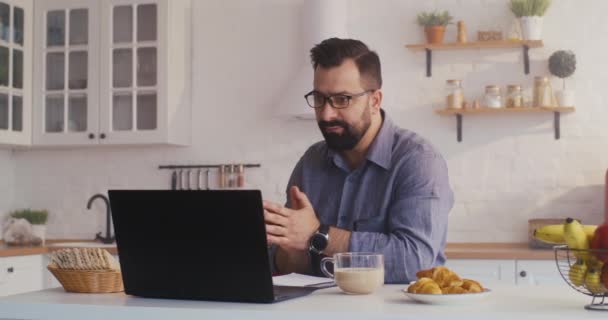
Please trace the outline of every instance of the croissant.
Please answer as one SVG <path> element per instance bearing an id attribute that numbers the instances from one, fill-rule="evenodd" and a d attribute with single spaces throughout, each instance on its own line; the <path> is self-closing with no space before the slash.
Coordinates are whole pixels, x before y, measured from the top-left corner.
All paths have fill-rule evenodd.
<path id="1" fill-rule="evenodd" d="M 441 288 L 442 293 L 445 294 L 458 294 L 467 293 L 468 291 L 462 287 L 458 286 L 455 286 L 451 287 L 447 287 Z"/>
<path id="2" fill-rule="evenodd" d="M 465 289 L 469 292 L 472 293 L 476 293 L 483 292 L 484 289 L 480 283 L 476 281 L 468 279 L 463 279 L 463 283 L 461 287 Z"/>

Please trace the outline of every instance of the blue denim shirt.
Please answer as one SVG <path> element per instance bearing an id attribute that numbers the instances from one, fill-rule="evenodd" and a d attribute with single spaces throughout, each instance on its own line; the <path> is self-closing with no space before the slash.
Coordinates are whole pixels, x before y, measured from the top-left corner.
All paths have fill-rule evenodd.
<path id="1" fill-rule="evenodd" d="M 352 231 L 349 246 L 350 252 L 376 252 L 385 255 L 385 283 L 406 283 L 416 279 L 415 273 L 419 270 L 443 264 L 446 259 L 444 254 L 447 232 L 448 214 L 453 205 L 453 194 L 449 184 L 448 172 L 445 160 L 428 142 L 413 132 L 399 128 L 382 112 L 384 120 L 381 129 L 370 147 L 364 164 L 352 171 L 343 157 L 327 147 L 325 141 L 318 142 L 309 148 L 297 164 L 291 176 L 287 190 L 294 185 L 299 187 L 309 198 L 321 223 Z M 287 206 L 292 207 L 288 199 Z"/>

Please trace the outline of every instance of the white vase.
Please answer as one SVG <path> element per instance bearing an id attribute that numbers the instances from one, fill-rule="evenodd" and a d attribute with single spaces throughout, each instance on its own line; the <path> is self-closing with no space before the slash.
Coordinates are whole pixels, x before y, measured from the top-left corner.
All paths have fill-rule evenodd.
<path id="1" fill-rule="evenodd" d="M 558 104 L 558 106 L 565 107 L 573 107 L 575 104 L 575 96 L 573 91 L 569 90 L 564 90 L 562 91 L 557 91 L 555 95 L 556 95 L 556 99 Z"/>
<path id="2" fill-rule="evenodd" d="M 39 237 L 42 241 L 42 245 L 46 244 L 45 243 L 46 229 L 46 225 L 42 225 L 34 224 L 32 226 L 32 232 L 34 236 Z"/>
<path id="3" fill-rule="evenodd" d="M 521 26 L 523 40 L 542 40 L 542 34 L 543 16 L 525 16 L 520 18 L 520 22 Z"/>

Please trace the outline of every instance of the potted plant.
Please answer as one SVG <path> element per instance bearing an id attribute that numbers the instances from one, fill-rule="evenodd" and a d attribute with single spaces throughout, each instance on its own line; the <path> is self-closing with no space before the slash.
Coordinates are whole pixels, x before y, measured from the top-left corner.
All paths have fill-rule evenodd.
<path id="1" fill-rule="evenodd" d="M 426 38 L 428 43 L 442 43 L 443 41 L 446 26 L 452 23 L 453 17 L 446 11 L 440 12 L 434 11 L 432 12 L 423 12 L 418 14 L 417 19 L 419 25 L 424 27 Z"/>
<path id="2" fill-rule="evenodd" d="M 573 74 L 576 68 L 576 59 L 575 55 L 572 51 L 560 50 L 553 53 L 550 57 L 548 62 L 549 64 L 549 70 L 551 74 L 562 79 L 563 81 L 562 90 L 556 92 L 556 98 L 559 106 L 574 106 L 574 92 L 570 90 L 566 90 L 566 84 L 565 79 Z"/>
<path id="3" fill-rule="evenodd" d="M 42 240 L 42 244 L 44 245 L 46 232 L 46 224 L 48 217 L 48 210 L 43 210 L 22 209 L 14 211 L 10 215 L 10 216 L 17 219 L 22 218 L 28 221 L 32 226 L 32 231 L 33 235 L 37 236 Z"/>
<path id="4" fill-rule="evenodd" d="M 542 29 L 543 17 L 546 11 L 551 4 L 551 0 L 510 0 L 509 6 L 514 15 L 520 20 L 523 40 L 542 40 Z"/>

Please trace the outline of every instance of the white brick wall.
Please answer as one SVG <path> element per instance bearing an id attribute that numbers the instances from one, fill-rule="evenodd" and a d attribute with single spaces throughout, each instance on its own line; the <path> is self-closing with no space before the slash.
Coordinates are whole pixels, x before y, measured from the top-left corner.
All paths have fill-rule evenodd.
<path id="1" fill-rule="evenodd" d="M 385 108 L 400 126 L 419 132 L 441 150 L 449 164 L 451 181 L 456 195 L 456 205 L 450 216 L 449 241 L 526 241 L 528 218 L 574 216 L 592 224 L 602 221 L 603 175 L 608 165 L 608 141 L 606 91 L 608 63 L 605 58 L 608 2 L 603 0 L 555 0 L 545 20 L 545 47 L 531 50 L 531 75 L 523 75 L 521 51 L 504 50 L 440 52 L 434 55 L 433 78 L 424 77 L 424 54 L 404 49 L 404 44 L 423 41 L 422 31 L 415 23 L 415 15 L 422 10 L 447 9 L 458 19 L 466 20 L 470 40 L 475 38 L 477 29 L 501 28 L 507 33 L 512 17 L 504 0 L 480 0 L 386 1 L 354 0 L 349 2 L 349 28 L 351 36 L 362 40 L 379 52 L 383 63 Z M 321 138 L 315 123 L 279 120 L 272 116 L 278 100 L 308 50 L 299 42 L 301 13 L 304 1 L 239 0 L 194 1 L 194 47 L 193 146 L 189 148 L 98 148 L 63 150 L 0 152 L 0 172 L 4 179 L 0 183 L 0 209 L 23 207 L 44 207 L 50 210 L 49 232 L 51 237 L 91 237 L 104 226 L 103 210 L 99 202 L 90 212 L 85 209 L 87 198 L 110 188 L 168 188 L 169 173 L 155 169 L 159 164 L 182 163 L 261 162 L 264 167 L 247 172 L 249 185 L 262 189 L 265 198 L 284 201 L 284 187 L 295 163 L 308 146 Z M 464 79 L 468 99 L 481 94 L 484 85 L 517 83 L 530 87 L 534 75 L 547 73 L 546 58 L 558 49 L 573 49 L 577 54 L 578 68 L 568 85 L 576 90 L 578 112 L 562 117 L 562 140 L 553 141 L 552 114 L 464 117 L 464 142 L 456 143 L 455 118 L 436 116 L 432 111 L 442 103 L 444 81 L 449 78 Z M 447 33 L 448 40 L 455 38 L 455 25 Z M 553 87 L 562 86 L 556 80 Z"/>

